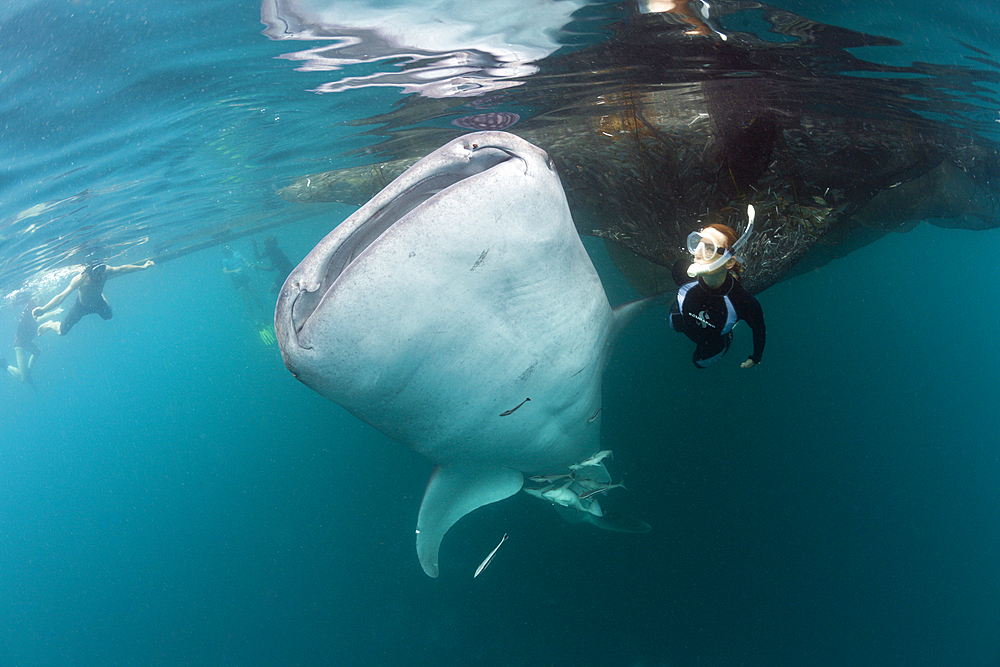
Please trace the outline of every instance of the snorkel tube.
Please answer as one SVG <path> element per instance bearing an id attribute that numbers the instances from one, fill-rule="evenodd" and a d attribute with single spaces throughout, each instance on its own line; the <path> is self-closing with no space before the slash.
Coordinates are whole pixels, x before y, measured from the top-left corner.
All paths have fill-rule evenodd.
<path id="1" fill-rule="evenodd" d="M 755 216 L 755 210 L 752 205 L 748 205 L 747 211 L 748 217 L 748 224 L 746 229 L 737 241 L 733 244 L 731 248 L 726 248 L 718 258 L 709 263 L 693 262 L 687 271 L 687 275 L 693 278 L 703 274 L 713 273 L 721 267 L 725 265 L 730 259 L 735 259 L 737 263 L 742 263 L 744 258 L 734 253 L 745 245 L 752 233 Z"/>

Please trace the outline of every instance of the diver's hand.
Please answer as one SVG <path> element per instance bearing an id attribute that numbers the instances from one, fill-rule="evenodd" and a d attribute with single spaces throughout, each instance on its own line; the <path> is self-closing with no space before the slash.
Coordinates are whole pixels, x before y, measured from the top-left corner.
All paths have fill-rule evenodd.
<path id="1" fill-rule="evenodd" d="M 754 366 L 758 364 L 751 359 L 749 358 L 741 364 L 741 368 L 745 368 L 744 369 L 753 367 Z"/>
<path id="2" fill-rule="evenodd" d="M 143 269 L 147 269 L 156 265 L 155 264 L 152 260 L 146 260 L 142 267 Z"/>
<path id="3" fill-rule="evenodd" d="M 37 319 L 46 313 L 42 307 L 37 307 L 33 309 L 31 314 L 33 318 Z"/>

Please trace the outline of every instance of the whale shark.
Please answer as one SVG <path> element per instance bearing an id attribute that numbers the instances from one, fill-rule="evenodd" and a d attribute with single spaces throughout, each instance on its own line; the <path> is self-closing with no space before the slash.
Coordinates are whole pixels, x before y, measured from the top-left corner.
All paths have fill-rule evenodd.
<path id="1" fill-rule="evenodd" d="M 426 575 L 439 576 L 438 553 L 444 534 L 460 518 L 479 507 L 508 498 L 522 489 L 526 474 L 569 474 L 570 466 L 592 459 L 600 448 L 601 382 L 611 345 L 618 333 L 651 299 L 611 307 L 599 277 L 579 237 L 555 166 L 544 150 L 509 133 L 494 131 L 462 135 L 419 160 L 327 235 L 289 275 L 280 292 L 275 311 L 275 329 L 284 363 L 297 379 L 393 439 L 427 456 L 435 465 L 417 517 L 416 550 Z M 600 526 L 600 512 L 589 507 L 588 519 Z M 629 531 L 637 524 L 627 523 L 602 527 Z"/>

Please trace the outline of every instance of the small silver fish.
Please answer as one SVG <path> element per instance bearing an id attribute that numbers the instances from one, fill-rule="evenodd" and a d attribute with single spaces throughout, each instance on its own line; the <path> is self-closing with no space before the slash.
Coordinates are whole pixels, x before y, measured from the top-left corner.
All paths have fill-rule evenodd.
<path id="1" fill-rule="evenodd" d="M 557 480 L 574 477 L 573 473 L 568 473 L 564 474 L 555 474 L 534 476 L 529 478 L 529 481 L 541 484 L 551 483 Z"/>
<path id="2" fill-rule="evenodd" d="M 587 491 L 584 493 L 579 495 L 580 500 L 584 500 L 599 493 L 605 493 L 611 489 L 616 488 L 625 488 L 624 481 L 613 485 L 609 482 L 607 485 Z"/>
<path id="3" fill-rule="evenodd" d="M 603 450 L 598 452 L 589 458 L 579 463 L 568 466 L 572 470 L 579 470 L 585 467 L 595 466 L 599 465 L 604 458 L 612 457 L 613 458 L 611 450 Z"/>
<path id="4" fill-rule="evenodd" d="M 579 494 L 570 488 L 575 483 L 571 480 L 558 488 L 553 484 L 543 489 L 534 489 L 524 488 L 525 493 L 561 506 L 578 510 L 599 517 L 603 517 L 603 511 L 596 499 L 582 504 Z"/>
<path id="5" fill-rule="evenodd" d="M 478 577 L 479 575 L 490 563 L 502 544 L 504 543 L 508 536 L 506 532 L 498 544 L 489 554 L 481 564 L 479 565 L 474 574 L 474 578 Z"/>

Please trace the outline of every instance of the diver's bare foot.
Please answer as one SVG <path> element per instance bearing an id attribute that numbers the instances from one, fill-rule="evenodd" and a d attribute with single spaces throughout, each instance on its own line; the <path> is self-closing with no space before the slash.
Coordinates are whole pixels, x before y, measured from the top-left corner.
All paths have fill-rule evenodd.
<path id="1" fill-rule="evenodd" d="M 41 336 L 45 331 L 52 330 L 61 335 L 60 326 L 60 322 L 50 321 L 44 323 L 39 326 L 37 332 L 37 336 Z"/>

